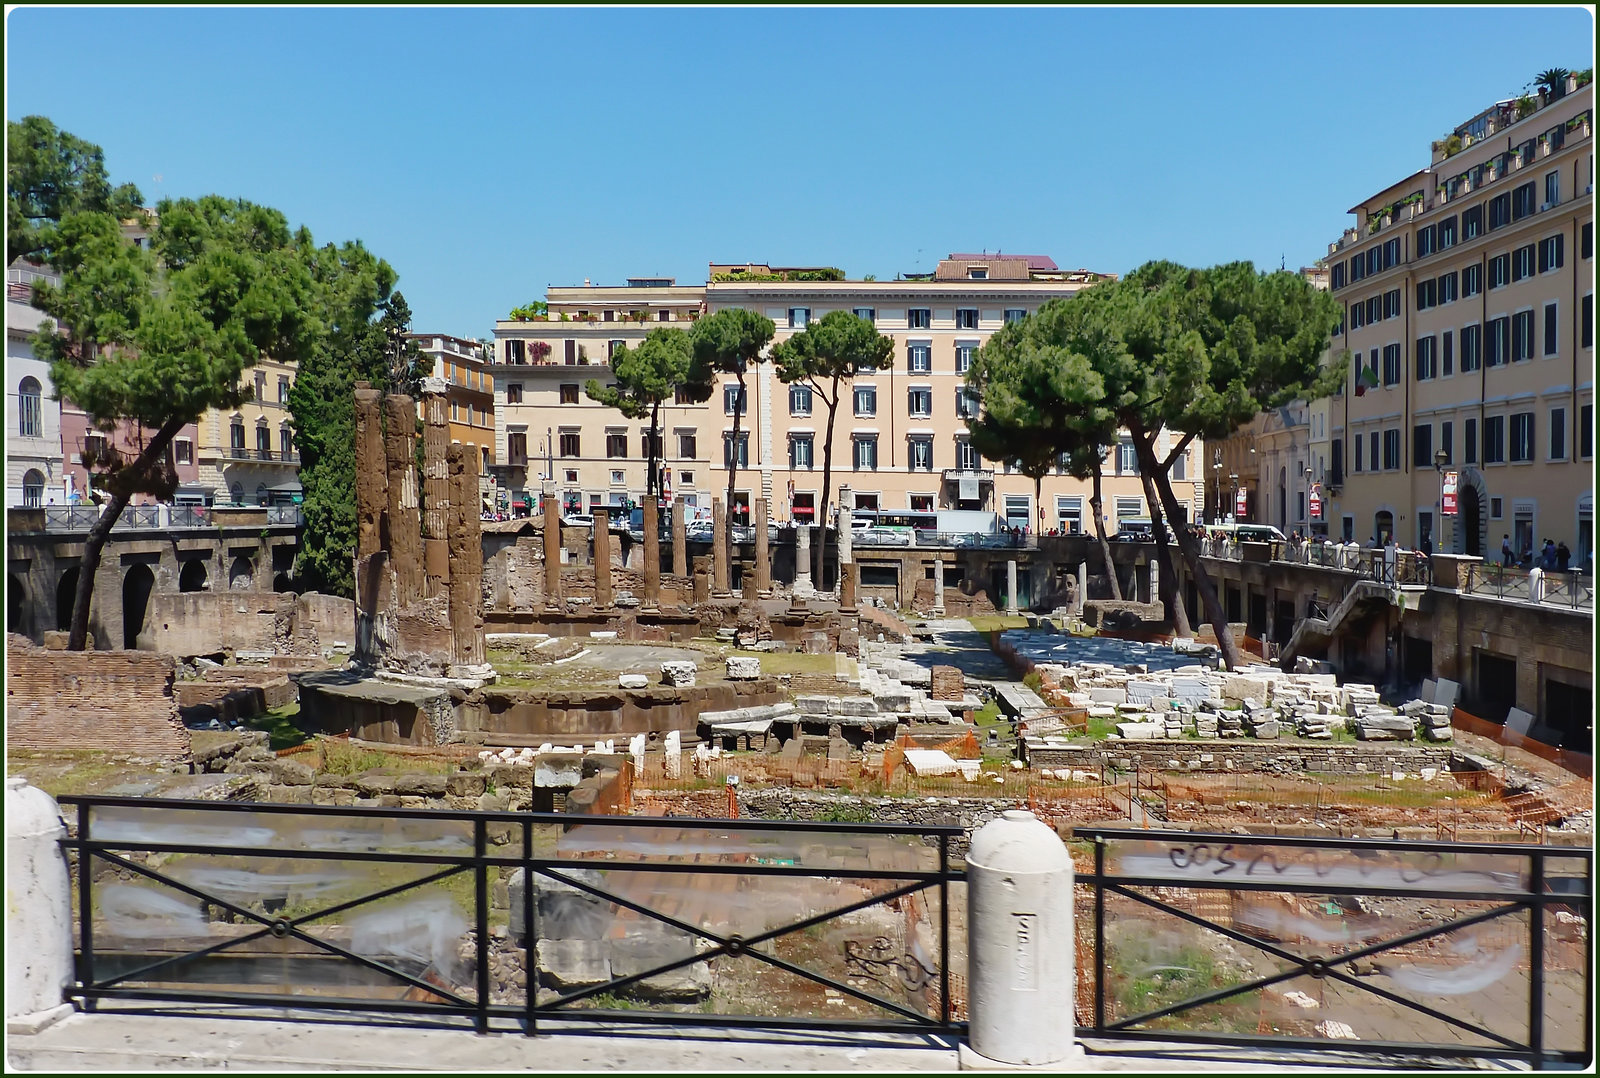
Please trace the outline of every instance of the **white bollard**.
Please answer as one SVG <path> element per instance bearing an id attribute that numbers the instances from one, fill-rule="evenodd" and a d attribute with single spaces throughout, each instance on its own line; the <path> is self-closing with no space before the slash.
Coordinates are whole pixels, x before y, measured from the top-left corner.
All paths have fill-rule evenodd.
<path id="1" fill-rule="evenodd" d="M 73 952 L 70 890 L 66 860 L 59 843 L 66 833 L 55 801 L 46 793 L 30 785 L 24 776 L 7 778 L 5 802 L 6 840 L 6 990 L 5 1009 L 8 1033 L 32 1033 L 72 1011 L 64 1001 L 64 989 L 73 982 Z"/>
<path id="2" fill-rule="evenodd" d="M 1530 597 L 1532 601 L 1539 602 L 1545 598 L 1546 584 L 1544 571 L 1536 566 L 1529 570 L 1528 576 Z"/>
<path id="3" fill-rule="evenodd" d="M 1067 849 L 1054 831 L 1026 810 L 1008 810 L 975 833 L 967 856 L 969 963 L 969 1044 L 962 1045 L 963 1068 L 1050 1066 L 1082 1056 L 1074 1040 L 1073 868 Z"/>

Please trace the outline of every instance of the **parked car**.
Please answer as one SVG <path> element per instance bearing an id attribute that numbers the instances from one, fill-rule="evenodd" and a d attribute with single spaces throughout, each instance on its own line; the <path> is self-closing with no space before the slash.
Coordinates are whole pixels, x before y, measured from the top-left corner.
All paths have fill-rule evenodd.
<path id="1" fill-rule="evenodd" d="M 569 513 L 562 516 L 562 525 L 578 528 L 594 528 L 594 519 L 591 514 L 581 513 Z"/>
<path id="2" fill-rule="evenodd" d="M 714 525 L 713 520 L 689 520 L 685 526 L 686 539 L 694 541 L 713 541 Z"/>

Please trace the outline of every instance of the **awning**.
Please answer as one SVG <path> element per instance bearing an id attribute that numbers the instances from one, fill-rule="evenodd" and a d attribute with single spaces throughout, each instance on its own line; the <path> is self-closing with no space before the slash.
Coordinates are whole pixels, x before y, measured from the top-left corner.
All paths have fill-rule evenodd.
<path id="1" fill-rule="evenodd" d="M 267 487 L 268 491 L 274 493 L 301 493 L 303 489 L 302 486 L 298 480 L 292 480 L 287 482 Z"/>

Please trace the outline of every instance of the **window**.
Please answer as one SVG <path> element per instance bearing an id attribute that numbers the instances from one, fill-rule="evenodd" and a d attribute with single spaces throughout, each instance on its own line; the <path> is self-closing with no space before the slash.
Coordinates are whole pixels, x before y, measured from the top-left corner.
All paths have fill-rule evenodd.
<path id="1" fill-rule="evenodd" d="M 855 416 L 868 417 L 876 415 L 876 386 L 856 386 L 853 394 L 854 412 Z"/>
<path id="2" fill-rule="evenodd" d="M 1417 282 L 1416 288 L 1416 310 L 1421 311 L 1430 309 L 1436 305 L 1437 291 L 1437 282 L 1432 279 Z"/>
<path id="3" fill-rule="evenodd" d="M 1401 433 L 1399 428 L 1390 428 L 1383 431 L 1383 470 L 1398 470 L 1401 466 Z"/>
<path id="4" fill-rule="evenodd" d="M 684 486 L 692 486 L 694 483 L 694 472 L 685 470 L 679 473 L 679 482 Z"/>
<path id="5" fill-rule="evenodd" d="M 1349 305 L 1349 323 L 1350 329 L 1354 330 L 1362 328 L 1365 324 L 1364 315 L 1364 303 L 1361 301 L 1357 301 Z"/>
<path id="6" fill-rule="evenodd" d="M 1463 241 L 1474 239 L 1483 233 L 1483 206 L 1480 204 L 1464 211 L 1461 216 Z"/>
<path id="7" fill-rule="evenodd" d="M 1490 498 L 1491 519 L 1503 519 L 1504 515 L 1504 498 L 1497 496 Z"/>
<path id="8" fill-rule="evenodd" d="M 1441 336 L 1442 348 L 1442 376 L 1449 377 L 1453 372 L 1453 363 L 1454 357 L 1453 352 L 1454 336 L 1452 330 L 1444 330 Z"/>
<path id="9" fill-rule="evenodd" d="M 615 321 L 615 311 L 611 309 L 602 310 L 602 322 L 611 322 Z"/>
<path id="10" fill-rule="evenodd" d="M 1442 305 L 1454 302 L 1457 298 L 1457 280 L 1458 276 L 1456 272 L 1450 272 L 1439 277 L 1437 281 L 1437 302 Z"/>
<path id="11" fill-rule="evenodd" d="M 1331 288 L 1336 291 L 1346 286 L 1346 277 L 1347 265 L 1342 261 L 1333 265 L 1331 279 Z"/>
<path id="12" fill-rule="evenodd" d="M 908 312 L 908 329 L 931 329 L 931 310 L 924 308 L 910 308 Z"/>
<path id="13" fill-rule="evenodd" d="M 812 414 L 812 388 L 806 385 L 796 384 L 790 386 L 789 395 L 789 407 L 791 416 L 808 416 Z"/>
<path id="14" fill-rule="evenodd" d="M 612 485 L 623 485 L 626 481 L 626 473 L 622 470 L 612 470 L 610 473 L 610 481 Z"/>
<path id="15" fill-rule="evenodd" d="M 789 308 L 788 313 L 788 324 L 790 328 L 803 329 L 808 325 L 811 313 L 809 308 Z"/>
<path id="16" fill-rule="evenodd" d="M 1533 460 L 1534 452 L 1534 414 L 1530 412 L 1512 414 L 1510 418 L 1509 431 L 1510 435 L 1509 458 L 1511 462 L 1528 462 Z"/>
<path id="17" fill-rule="evenodd" d="M 932 400 L 932 387 L 911 387 L 908 391 L 908 413 L 914 417 L 926 417 L 931 416 Z"/>
<path id="18" fill-rule="evenodd" d="M 1339 438 L 1333 438 L 1331 442 L 1331 459 L 1332 467 L 1327 476 L 1328 482 L 1332 485 L 1342 484 L 1344 472 L 1344 440 Z"/>
<path id="19" fill-rule="evenodd" d="M 963 374 L 969 370 L 978 347 L 975 343 L 967 342 L 958 342 L 955 347 L 956 359 L 956 373 Z"/>
<path id="20" fill-rule="evenodd" d="M 691 432 L 677 432 L 677 442 L 678 458 L 684 460 L 692 460 L 697 458 L 696 434 Z"/>
<path id="21" fill-rule="evenodd" d="M 280 459 L 287 461 L 292 459 L 294 445 L 292 431 L 287 425 L 279 429 L 279 443 Z"/>
<path id="22" fill-rule="evenodd" d="M 1509 362 L 1510 319 L 1504 316 L 1489 320 L 1486 347 L 1486 365 L 1491 368 Z"/>
<path id="23" fill-rule="evenodd" d="M 1565 409 L 1558 407 L 1550 410 L 1549 445 L 1548 460 L 1557 461 L 1566 459 L 1567 451 L 1565 424 Z"/>
<path id="24" fill-rule="evenodd" d="M 1581 303 L 1581 348 L 1593 348 L 1593 292 L 1583 297 Z"/>
<path id="25" fill-rule="evenodd" d="M 450 420 L 457 423 L 460 419 L 460 402 L 457 400 L 450 400 Z"/>
<path id="26" fill-rule="evenodd" d="M 1350 280 L 1352 284 L 1363 280 L 1366 275 L 1366 262 L 1364 253 L 1357 253 L 1350 261 Z"/>
<path id="27" fill-rule="evenodd" d="M 809 434 L 794 434 L 789 437 L 789 468 L 794 469 L 810 469 L 814 467 L 813 448 L 813 436 Z"/>
<path id="28" fill-rule="evenodd" d="M 1512 192 L 1512 220 L 1519 220 L 1524 217 L 1533 214 L 1536 210 L 1536 184 L 1530 181 L 1515 188 Z"/>
<path id="29" fill-rule="evenodd" d="M 1482 337 L 1481 333 L 1482 327 L 1477 325 L 1463 327 L 1461 331 L 1461 359 L 1460 368 L 1463 373 L 1473 372 L 1480 368 L 1482 360 L 1481 343 Z"/>
<path id="30" fill-rule="evenodd" d="M 1483 464 L 1505 463 L 1505 416 L 1492 416 L 1484 418 L 1483 429 Z"/>
<path id="31" fill-rule="evenodd" d="M 1385 270 L 1399 263 L 1400 259 L 1400 242 L 1398 238 L 1387 240 L 1383 248 L 1383 264 Z"/>
<path id="32" fill-rule="evenodd" d="M 1383 385 L 1388 386 L 1398 385 L 1401 380 L 1401 349 L 1398 343 L 1383 346 Z"/>
<path id="33" fill-rule="evenodd" d="M 956 399 L 957 417 L 962 418 L 976 418 L 979 413 L 979 399 L 976 391 L 966 386 L 957 390 Z"/>
<path id="34" fill-rule="evenodd" d="M 855 470 L 862 471 L 877 470 L 877 435 L 855 435 L 853 439 L 853 461 Z"/>
<path id="35" fill-rule="evenodd" d="M 528 463 L 527 442 L 527 436 L 525 432 L 508 432 L 508 454 L 510 465 L 514 467 L 524 466 Z"/>
<path id="36" fill-rule="evenodd" d="M 1366 300 L 1366 321 L 1369 326 L 1381 320 L 1382 316 L 1382 297 L 1376 295 Z"/>
<path id="37" fill-rule="evenodd" d="M 909 370 L 913 373 L 930 373 L 932 368 L 931 359 L 931 346 L 927 344 L 910 344 L 908 348 L 908 362 Z"/>
<path id="38" fill-rule="evenodd" d="M 1478 446 L 1477 441 L 1478 427 L 1476 418 L 1467 418 L 1464 423 L 1464 438 L 1462 463 L 1467 464 L 1476 464 L 1478 460 Z"/>
<path id="39" fill-rule="evenodd" d="M 933 468 L 933 441 L 932 436 L 913 436 L 908 439 L 908 462 L 910 471 L 926 471 L 931 472 Z"/>
<path id="40" fill-rule="evenodd" d="M 1543 355 L 1549 357 L 1557 355 L 1559 343 L 1558 338 L 1558 304 L 1554 302 L 1546 303 L 1544 308 L 1543 345 Z"/>
<path id="41" fill-rule="evenodd" d="M 487 446 L 483 446 L 480 451 L 481 455 L 481 462 L 480 475 L 488 475 L 491 465 L 491 449 Z"/>
<path id="42" fill-rule="evenodd" d="M 564 361 L 565 365 L 576 365 L 578 361 L 579 346 L 575 340 L 569 339 L 564 341 Z"/>
<path id="43" fill-rule="evenodd" d="M 506 387 L 506 399 L 508 404 L 517 404 L 523 402 L 523 383 L 508 383 Z M 562 385 L 561 390 L 561 403 L 576 403 L 576 386 Z M 567 394 L 569 388 L 573 391 L 570 401 Z"/>
<path id="44" fill-rule="evenodd" d="M 1586 260 L 1593 258 L 1593 221 L 1584 223 L 1581 232 L 1580 249 L 1581 257 Z"/>
<path id="45" fill-rule="evenodd" d="M 1590 459 L 1593 455 L 1593 404 L 1585 404 L 1580 407 L 1579 442 L 1579 455 L 1584 459 Z"/>
<path id="46" fill-rule="evenodd" d="M 1449 464 L 1453 463 L 1454 446 L 1453 441 L 1453 421 L 1443 421 L 1440 426 L 1440 440 L 1439 449 L 1444 453 L 1444 463 Z"/>
<path id="47" fill-rule="evenodd" d="M 1535 258 L 1535 245 L 1529 244 L 1516 249 L 1512 253 L 1512 269 L 1511 278 L 1513 282 L 1520 281 L 1534 274 Z"/>
<path id="48" fill-rule="evenodd" d="M 1489 289 L 1501 288 L 1510 282 L 1510 256 L 1503 254 L 1489 259 Z"/>
<path id="49" fill-rule="evenodd" d="M 1438 249 L 1443 250 L 1456 244 L 1457 226 L 1457 218 L 1453 216 L 1440 221 L 1438 225 Z"/>
<path id="50" fill-rule="evenodd" d="M 559 434 L 559 454 L 563 457 L 579 457 L 581 453 L 580 433 L 576 431 L 564 431 Z"/>
<path id="51" fill-rule="evenodd" d="M 1363 471 L 1363 452 L 1364 440 L 1358 435 L 1353 439 L 1354 449 L 1354 466 L 1353 470 L 1358 473 Z"/>
<path id="52" fill-rule="evenodd" d="M 1540 240 L 1538 247 L 1538 269 L 1540 273 L 1550 272 L 1561 268 L 1564 263 L 1564 235 L 1559 234 Z"/>
<path id="53" fill-rule="evenodd" d="M 192 442 L 185 438 L 180 438 L 173 441 L 175 463 L 185 465 L 193 463 L 193 449 Z"/>
<path id="54" fill-rule="evenodd" d="M 1115 471 L 1116 475 L 1134 475 L 1139 474 L 1137 455 L 1131 441 L 1120 441 L 1116 448 Z"/>
<path id="55" fill-rule="evenodd" d="M 1489 200 L 1488 227 L 1489 231 L 1493 231 L 1506 225 L 1510 222 L 1510 194 L 1501 194 Z"/>
<path id="56" fill-rule="evenodd" d="M 957 308 L 956 313 L 956 329 L 961 330 L 976 330 L 978 326 L 978 309 Z"/>
<path id="57" fill-rule="evenodd" d="M 749 433 L 742 430 L 739 434 L 737 454 L 737 466 L 743 468 L 748 466 L 748 445 Z M 732 433 L 725 433 L 723 437 L 724 447 L 723 468 L 730 468 L 734 466 L 734 441 Z"/>
<path id="58" fill-rule="evenodd" d="M 236 419 L 230 426 L 230 445 L 234 452 L 233 456 L 242 456 L 246 447 L 244 423 Z"/>
<path id="59" fill-rule="evenodd" d="M 605 440 L 605 448 L 607 459 L 619 459 L 627 457 L 627 438 L 626 433 L 612 432 L 608 431 Z"/>
<path id="60" fill-rule="evenodd" d="M 1171 473 L 1170 478 L 1175 481 L 1184 481 L 1186 478 L 1186 464 L 1188 457 L 1188 453 L 1186 452 L 1179 455 L 1175 458 L 1171 467 Z"/>
<path id="61" fill-rule="evenodd" d="M 1412 459 L 1413 465 L 1419 468 L 1432 463 L 1433 453 L 1433 428 L 1431 424 L 1416 424 L 1413 431 L 1413 440 Z"/>
<path id="62" fill-rule="evenodd" d="M 1064 534 L 1076 534 L 1082 532 L 1082 496 L 1058 496 L 1056 500 L 1057 515 L 1060 532 Z"/>
<path id="63" fill-rule="evenodd" d="M 1400 317 L 1401 312 L 1401 291 L 1397 288 L 1385 292 L 1383 298 L 1384 318 Z"/>
<path id="64" fill-rule="evenodd" d="M 968 271 L 968 278 L 974 280 L 984 280 L 988 279 L 988 272 L 987 268 L 977 267 L 970 267 Z"/>
<path id="65" fill-rule="evenodd" d="M 956 443 L 956 453 L 957 469 L 964 471 L 979 471 L 982 467 L 982 458 L 973 446 L 970 440 L 965 438 L 957 438 Z"/>
<path id="66" fill-rule="evenodd" d="M 259 402 L 266 403 L 266 373 L 257 370 L 254 374 L 254 399 Z"/>
<path id="67" fill-rule="evenodd" d="M 1025 309 L 1005 309 L 1004 314 L 1004 324 L 1011 324 L 1022 321 L 1026 317 L 1027 313 Z"/>
<path id="68" fill-rule="evenodd" d="M 277 403 L 285 406 L 288 402 L 290 379 L 286 376 L 279 376 L 277 379 Z"/>
<path id="69" fill-rule="evenodd" d="M 876 317 L 876 313 L 875 308 L 859 307 L 852 309 L 852 314 L 856 317 L 864 320 L 870 323 L 875 323 Z"/>
<path id="70" fill-rule="evenodd" d="M 31 376 L 23 378 L 19 384 L 18 395 L 18 415 L 19 433 L 21 437 L 37 438 L 42 436 L 42 384 L 37 380 Z"/>
<path id="71" fill-rule="evenodd" d="M 737 385 L 725 385 L 724 390 L 724 410 L 726 415 L 741 414 L 748 414 L 748 397 L 743 388 Z"/>
<path id="72" fill-rule="evenodd" d="M 1417 339 L 1415 349 L 1415 368 L 1417 381 L 1430 380 L 1437 377 L 1437 342 L 1435 337 L 1427 336 Z"/>
<path id="73" fill-rule="evenodd" d="M 1424 257 L 1433 254 L 1436 248 L 1436 226 L 1430 225 L 1418 229 L 1416 233 L 1416 254 L 1418 258 Z"/>
<path id="74" fill-rule="evenodd" d="M 1482 289 L 1483 268 L 1481 264 L 1473 264 L 1462 268 L 1462 297 L 1468 297 L 1480 294 Z"/>
<path id="75" fill-rule="evenodd" d="M 1512 362 L 1519 362 L 1531 359 L 1534 354 L 1534 315 L 1531 310 L 1518 312 L 1512 316 Z"/>
<path id="76" fill-rule="evenodd" d="M 526 342 L 522 340 L 507 340 L 506 345 L 506 363 L 513 365 L 522 365 L 526 363 Z"/>

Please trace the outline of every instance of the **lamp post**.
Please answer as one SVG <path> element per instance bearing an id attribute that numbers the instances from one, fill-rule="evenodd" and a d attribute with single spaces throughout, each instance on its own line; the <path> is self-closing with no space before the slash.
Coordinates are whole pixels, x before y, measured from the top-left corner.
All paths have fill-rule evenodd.
<path id="1" fill-rule="evenodd" d="M 1449 455 L 1441 448 L 1434 453 L 1434 460 L 1438 480 L 1439 498 L 1435 515 L 1436 527 L 1440 534 L 1440 539 L 1436 546 L 1442 550 L 1444 537 L 1443 488 L 1443 473 L 1445 464 L 1449 462 Z"/>
<path id="2" fill-rule="evenodd" d="M 1229 477 L 1230 483 L 1230 494 L 1232 501 L 1228 518 L 1228 523 L 1237 523 L 1237 496 L 1239 488 L 1238 482 L 1239 478 L 1238 473 L 1230 473 Z"/>
<path id="3" fill-rule="evenodd" d="M 1310 538 L 1313 528 L 1313 520 L 1310 509 L 1312 478 L 1313 472 L 1308 459 L 1304 464 L 1302 472 L 1305 495 L 1306 512 L 1305 519 L 1307 525 L 1306 532 L 1306 539 Z"/>
<path id="4" fill-rule="evenodd" d="M 1214 508 L 1211 522 L 1215 524 L 1223 521 L 1221 470 L 1223 459 L 1221 447 L 1216 447 L 1213 455 L 1214 499 Z"/>

